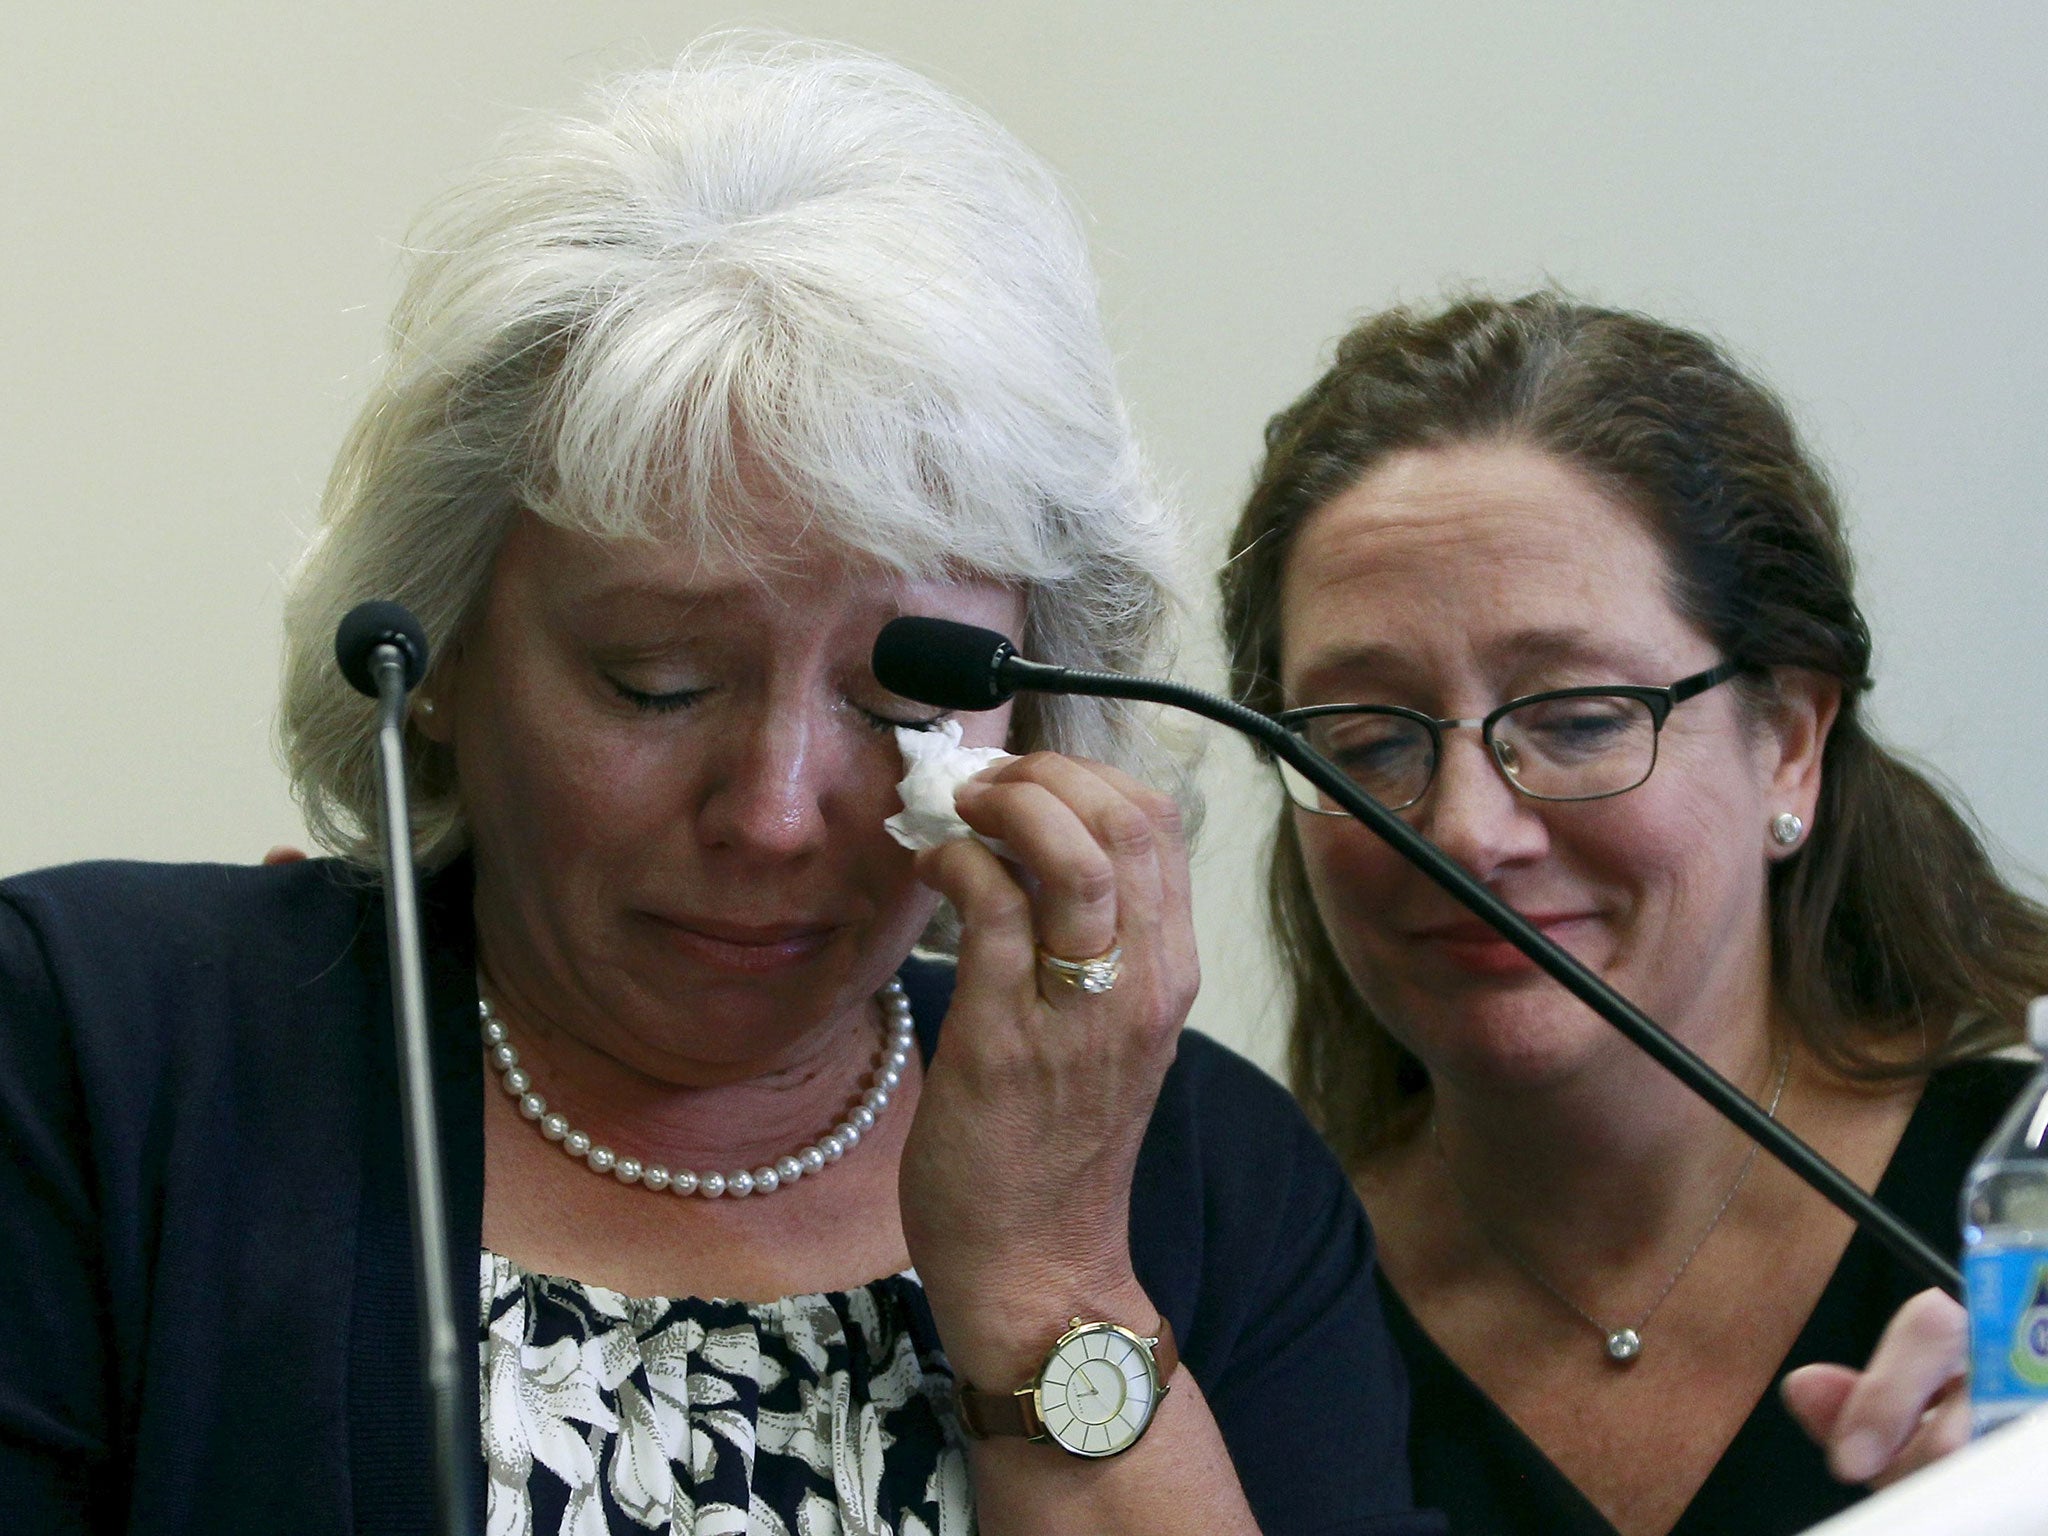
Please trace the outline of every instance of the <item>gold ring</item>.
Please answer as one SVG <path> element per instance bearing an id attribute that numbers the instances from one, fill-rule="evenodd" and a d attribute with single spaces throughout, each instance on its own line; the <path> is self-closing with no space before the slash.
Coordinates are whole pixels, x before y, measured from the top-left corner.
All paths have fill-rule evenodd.
<path id="1" fill-rule="evenodd" d="M 1122 949 L 1119 943 L 1103 954 L 1089 959 L 1070 960 L 1053 955 L 1042 948 L 1037 949 L 1040 966 L 1066 986 L 1093 995 L 1107 994 L 1115 987 L 1121 972 Z"/>

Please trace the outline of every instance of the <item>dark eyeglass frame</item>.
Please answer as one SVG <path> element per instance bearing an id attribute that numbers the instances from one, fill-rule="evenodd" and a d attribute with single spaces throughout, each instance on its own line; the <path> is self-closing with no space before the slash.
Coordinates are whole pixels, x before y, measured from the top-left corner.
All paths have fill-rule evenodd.
<path id="1" fill-rule="evenodd" d="M 1662 729 L 1672 710 L 1679 704 L 1753 669 L 1743 663 L 1731 659 L 1662 687 L 1624 684 L 1585 686 L 1544 691 L 1508 700 L 1480 719 L 1437 718 L 1403 706 L 1347 704 L 1316 705 L 1283 711 L 1274 716 L 1277 723 L 1299 735 L 1305 721 L 1333 715 L 1384 715 L 1409 720 L 1428 729 L 1432 754 L 1429 774 L 1417 794 L 1398 804 L 1387 804 L 1388 810 L 1405 810 L 1420 802 L 1434 784 L 1444 753 L 1443 731 L 1454 728 L 1478 728 L 1493 766 L 1514 791 L 1528 798 L 1549 803 L 1576 803 L 1611 798 L 1641 786 L 1654 773 Z M 1626 698 L 1643 703 L 1652 718 L 1652 743 L 1649 763 L 1640 779 L 1624 787 L 1584 795 L 1556 796 L 1536 793 L 1520 782 L 1501 759 L 1493 734 L 1499 721 L 1512 712 L 1533 704 L 1587 697 Z M 1290 803 L 1311 815 L 1348 816 L 1343 809 L 1304 805 L 1289 792 Z"/>

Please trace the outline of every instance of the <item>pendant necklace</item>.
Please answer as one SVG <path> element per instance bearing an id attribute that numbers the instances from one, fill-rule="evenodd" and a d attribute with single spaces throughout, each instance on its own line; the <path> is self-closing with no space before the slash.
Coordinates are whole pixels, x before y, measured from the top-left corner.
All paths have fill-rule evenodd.
<path id="1" fill-rule="evenodd" d="M 1487 1222 L 1457 1176 L 1444 1151 L 1434 1111 L 1428 1123 L 1432 1146 L 1469 1218 L 1490 1244 L 1539 1288 L 1602 1336 L 1607 1357 L 1619 1367 L 1633 1363 L 1642 1353 L 1644 1331 L 1723 1219 L 1747 1180 L 1761 1148 L 1753 1142 L 1738 1173 L 1713 1214 L 1652 1301 L 1633 1325 L 1610 1327 L 1598 1321 L 1548 1279 L 1527 1257 Z M 1777 1074 L 1766 1118 L 1775 1119 L 1789 1073 L 1791 1058 L 1789 1051 Z"/>

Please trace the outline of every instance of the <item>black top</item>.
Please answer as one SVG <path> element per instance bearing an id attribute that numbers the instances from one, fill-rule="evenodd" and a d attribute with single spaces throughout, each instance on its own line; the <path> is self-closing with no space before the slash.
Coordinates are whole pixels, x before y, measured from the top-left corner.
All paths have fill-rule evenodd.
<path id="1" fill-rule="evenodd" d="M 1864 1490 L 1834 1481 L 1821 1454 L 1786 1411 L 1775 1385 L 1789 1370 L 1818 1361 L 1861 1366 L 1899 1305 L 1923 1288 L 1860 1229 L 1850 1240 L 1818 1303 L 1759 1401 L 1672 1531 L 1674 1536 L 1763 1536 L 1801 1531 L 1861 1499 Z M 1430 1338 L 1382 1275 L 1379 1284 L 1389 1324 L 1409 1366 L 1413 1400 L 1410 1458 L 1417 1500 L 1447 1512 L 1453 1532 L 1508 1536 L 1615 1536 L 1615 1528 Z M 1967 1168 L 2033 1070 L 2017 1060 L 1979 1060 L 1944 1069 L 1932 1076 L 1875 1192 L 1878 1199 L 1941 1251 L 1960 1251 L 1958 1200 Z"/>
<path id="2" fill-rule="evenodd" d="M 88 864 L 0 881 L 0 1365 L 0 1529 L 11 1531 L 402 1536 L 431 1528 L 428 1421 L 421 1387 L 381 900 L 328 862 L 271 868 Z M 1441 1530 L 1434 1517 L 1408 1514 L 1403 1373 L 1375 1300 L 1370 1233 L 1342 1172 L 1278 1084 L 1212 1041 L 1188 1033 L 1165 1081 L 1136 1166 L 1130 1238 L 1138 1277 L 1173 1327 L 1267 1536 Z M 427 981 L 455 1276 L 475 1275 L 481 1246 L 485 1065 L 478 1045 L 468 873 L 460 864 L 424 886 Z M 944 966 L 912 964 L 904 975 L 930 1053 L 952 979 Z"/>

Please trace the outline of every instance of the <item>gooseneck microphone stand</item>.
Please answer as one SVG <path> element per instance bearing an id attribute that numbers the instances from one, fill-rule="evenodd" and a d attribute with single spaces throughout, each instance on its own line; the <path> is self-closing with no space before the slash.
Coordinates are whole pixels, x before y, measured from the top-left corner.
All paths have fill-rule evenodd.
<path id="1" fill-rule="evenodd" d="M 422 1335 L 422 1366 L 430 1417 L 435 1481 L 436 1529 L 446 1536 L 462 1536 L 469 1514 L 468 1437 L 461 1433 L 461 1363 L 448 1252 L 448 1222 L 434 1099 L 403 730 L 408 696 L 425 674 L 429 647 L 417 618 L 395 602 L 366 602 L 349 611 L 337 630 L 335 656 L 350 685 L 379 702 L 377 750 L 386 923 L 397 1039 L 403 1135 Z"/>
<path id="2" fill-rule="evenodd" d="M 883 627 L 874 648 L 873 671 L 883 686 L 902 696 L 945 709 L 992 709 L 1019 690 L 1142 700 L 1190 711 L 1248 735 L 1300 773 L 1784 1165 L 1874 1237 L 1912 1274 L 1960 1299 L 1963 1283 L 1958 1270 L 1904 1223 L 1708 1064 L 1543 933 L 1296 735 L 1266 715 L 1205 692 L 1165 681 L 1066 668 L 1025 660 L 999 633 L 931 618 L 900 618 Z"/>

